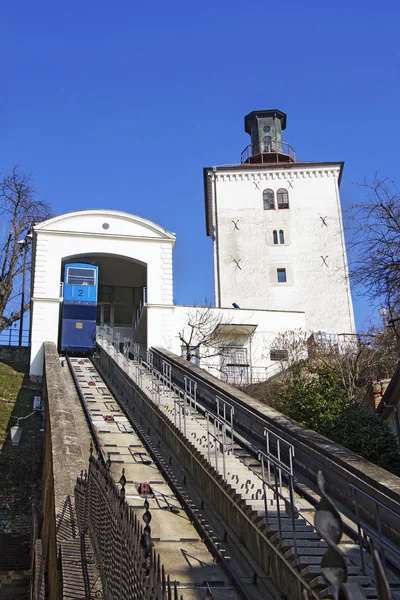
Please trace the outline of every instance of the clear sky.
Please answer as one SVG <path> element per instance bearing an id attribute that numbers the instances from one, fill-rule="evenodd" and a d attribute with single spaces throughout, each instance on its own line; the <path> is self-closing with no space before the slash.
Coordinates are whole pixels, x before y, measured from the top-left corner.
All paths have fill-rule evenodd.
<path id="1" fill-rule="evenodd" d="M 174 300 L 182 305 L 213 297 L 212 244 L 205 231 L 202 167 L 240 162 L 240 151 L 250 142 L 243 128 L 243 116 L 254 109 L 278 108 L 289 114 L 285 138 L 296 150 L 298 160 L 346 161 L 341 190 L 343 209 L 362 198 L 363 191 L 355 184 L 378 173 L 398 180 L 400 123 L 398 118 L 400 49 L 399 36 L 400 3 L 396 2 L 289 0 L 285 2 L 223 0 L 139 2 L 135 0 L 72 0 L 63 3 L 52 0 L 9 0 L 1 4 L 0 170 L 4 172 L 19 160 L 23 170 L 34 173 L 36 186 L 58 213 L 91 208 L 111 208 L 138 214 L 178 234 L 174 260 Z M 372 309 L 355 295 L 356 320 L 359 327 Z"/>

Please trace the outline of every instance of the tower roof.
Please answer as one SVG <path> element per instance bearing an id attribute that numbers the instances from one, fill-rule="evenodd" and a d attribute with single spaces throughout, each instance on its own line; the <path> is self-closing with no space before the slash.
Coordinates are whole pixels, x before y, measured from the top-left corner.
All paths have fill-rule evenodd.
<path id="1" fill-rule="evenodd" d="M 286 125 L 286 113 L 283 112 L 277 109 L 268 109 L 264 110 L 259 110 L 253 111 L 244 117 L 245 123 L 245 129 L 246 133 L 251 134 L 251 124 L 255 118 L 269 117 L 275 116 L 281 119 L 281 129 L 285 131 Z"/>

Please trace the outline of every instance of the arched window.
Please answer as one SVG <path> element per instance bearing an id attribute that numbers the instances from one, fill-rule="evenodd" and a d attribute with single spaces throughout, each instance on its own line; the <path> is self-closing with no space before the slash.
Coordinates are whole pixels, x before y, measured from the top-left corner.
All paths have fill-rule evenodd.
<path id="1" fill-rule="evenodd" d="M 280 244 L 284 244 L 285 242 L 284 238 L 284 234 L 283 230 L 279 230 L 279 242 Z"/>
<path id="2" fill-rule="evenodd" d="M 289 201 L 288 192 L 286 189 L 282 188 L 277 191 L 277 198 L 278 208 L 281 209 L 288 209 L 289 207 Z"/>
<path id="3" fill-rule="evenodd" d="M 277 230 L 274 230 L 273 233 L 273 242 L 274 244 L 278 244 L 278 235 Z"/>
<path id="4" fill-rule="evenodd" d="M 274 191 L 270 189 L 267 189 L 263 191 L 263 200 L 264 210 L 274 210 L 275 208 L 275 202 Z"/>

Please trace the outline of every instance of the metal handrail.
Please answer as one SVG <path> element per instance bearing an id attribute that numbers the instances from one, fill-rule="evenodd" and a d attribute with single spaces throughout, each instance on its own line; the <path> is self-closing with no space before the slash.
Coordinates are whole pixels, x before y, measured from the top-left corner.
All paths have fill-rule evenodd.
<path id="1" fill-rule="evenodd" d="M 241 156 L 241 163 L 246 162 L 249 158 L 253 156 L 274 153 L 278 154 L 282 154 L 288 156 L 295 162 L 296 160 L 296 156 L 295 151 L 291 145 L 286 142 L 277 140 L 273 140 L 266 142 L 267 141 L 262 141 L 255 143 L 250 144 L 242 151 Z M 265 162 L 262 158 L 260 162 Z"/>

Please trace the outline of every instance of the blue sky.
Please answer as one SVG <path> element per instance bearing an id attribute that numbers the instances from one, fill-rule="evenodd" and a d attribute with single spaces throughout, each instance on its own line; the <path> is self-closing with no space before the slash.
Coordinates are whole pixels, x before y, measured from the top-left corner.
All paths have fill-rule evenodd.
<path id="1" fill-rule="evenodd" d="M 58 213 L 87 208 L 112 208 L 139 214 L 178 234 L 174 260 L 175 300 L 183 304 L 213 296 L 212 244 L 205 234 L 202 166 L 240 162 L 240 153 L 249 141 L 243 129 L 243 116 L 254 109 L 278 108 L 289 114 L 285 138 L 296 149 L 298 160 L 346 161 L 341 191 L 343 208 L 362 199 L 363 192 L 356 184 L 377 173 L 397 180 L 400 128 L 398 116 L 400 46 L 397 41 L 400 6 L 397 2 L 360 1 L 325 3 L 320 1 L 252 2 L 220 0 L 154 2 L 73 0 L 65 4 L 48 0 L 9 0 L 2 5 L 0 46 L 1 68 L 0 111 L 0 171 L 5 171 L 20 160 L 23 170 L 34 173 L 36 186 Z M 359 327 L 373 309 L 355 295 L 356 320 Z"/>

